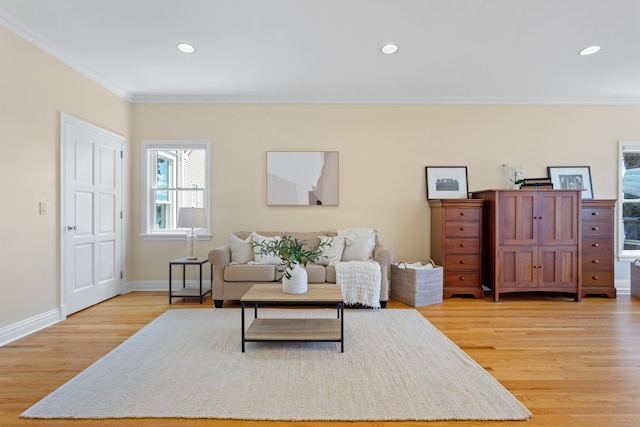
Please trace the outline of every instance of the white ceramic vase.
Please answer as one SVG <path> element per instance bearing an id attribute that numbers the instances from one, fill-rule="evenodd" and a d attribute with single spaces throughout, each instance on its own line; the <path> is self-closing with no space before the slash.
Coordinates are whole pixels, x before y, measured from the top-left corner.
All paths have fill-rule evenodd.
<path id="1" fill-rule="evenodd" d="M 307 292 L 308 284 L 308 276 L 306 270 L 297 263 L 290 271 L 291 278 L 289 279 L 285 276 L 283 276 L 282 281 L 283 292 L 290 294 L 301 294 Z"/>

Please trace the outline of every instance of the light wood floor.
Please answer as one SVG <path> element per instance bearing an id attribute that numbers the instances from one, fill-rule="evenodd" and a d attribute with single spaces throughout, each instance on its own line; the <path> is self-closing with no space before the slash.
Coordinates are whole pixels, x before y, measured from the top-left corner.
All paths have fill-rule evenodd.
<path id="1" fill-rule="evenodd" d="M 0 348 L 0 426 L 50 425 L 55 426 L 143 426 L 239 426 L 256 425 L 283 426 L 302 425 L 312 427 L 324 425 L 357 427 L 366 426 L 467 426 L 534 427 L 640 426 L 640 301 L 625 294 L 613 299 L 586 297 L 580 304 L 560 297 L 535 295 L 503 295 L 501 303 L 463 298 L 450 299 L 441 304 L 418 309 L 423 315 L 493 375 L 534 413 L 533 420 L 517 422 L 438 422 L 320 423 L 255 422 L 220 420 L 145 419 L 137 420 L 29 420 L 19 418 L 19 414 L 111 350 L 157 316 L 170 308 L 194 308 L 213 309 L 210 298 L 202 305 L 177 299 L 170 307 L 164 293 L 131 293 L 110 300 L 69 317 L 66 321 Z M 391 301 L 387 308 L 409 308 L 403 304 Z M 205 369 L 216 369 L 213 360 Z"/>

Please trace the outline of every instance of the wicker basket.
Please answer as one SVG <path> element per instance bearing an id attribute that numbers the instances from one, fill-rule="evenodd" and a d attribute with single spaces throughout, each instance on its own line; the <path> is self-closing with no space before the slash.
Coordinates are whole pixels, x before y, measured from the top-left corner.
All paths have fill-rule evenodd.
<path id="1" fill-rule="evenodd" d="M 637 297 L 635 298 L 640 298 L 640 260 L 636 259 L 635 261 L 631 263 L 630 286 L 631 295 Z"/>
<path id="2" fill-rule="evenodd" d="M 416 307 L 442 303 L 443 297 L 443 267 L 436 266 L 432 269 L 401 268 L 397 266 L 405 263 L 391 264 L 391 298 L 409 305 Z"/>

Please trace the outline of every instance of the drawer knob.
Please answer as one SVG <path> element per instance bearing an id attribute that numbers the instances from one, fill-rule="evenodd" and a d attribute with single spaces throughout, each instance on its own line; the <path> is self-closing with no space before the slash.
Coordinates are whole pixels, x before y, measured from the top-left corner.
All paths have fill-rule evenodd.
<path id="1" fill-rule="evenodd" d="M 592 276 L 593 281 L 594 280 L 598 280 L 600 278 L 597 276 Z"/>
<path id="2" fill-rule="evenodd" d="M 597 216 L 600 214 L 597 212 L 592 212 L 591 215 L 593 216 Z"/>
<path id="3" fill-rule="evenodd" d="M 464 281 L 465 279 L 464 275 L 463 277 L 462 275 L 460 278 L 460 281 Z"/>
<path id="4" fill-rule="evenodd" d="M 591 261 L 593 262 L 591 263 L 598 264 L 599 262 L 599 260 L 595 259 Z"/>
<path id="5" fill-rule="evenodd" d="M 459 246 L 462 247 L 466 247 L 466 244 L 462 243 L 461 242 Z"/>
<path id="6" fill-rule="evenodd" d="M 465 230 L 464 227 L 460 227 L 460 231 L 464 231 Z"/>
<path id="7" fill-rule="evenodd" d="M 459 212 L 460 216 L 464 216 L 464 212 L 460 212 L 460 214 Z"/>
<path id="8" fill-rule="evenodd" d="M 466 264 L 466 261 L 464 260 L 460 260 L 460 264 Z"/>
<path id="9" fill-rule="evenodd" d="M 599 227 L 592 227 L 593 232 L 594 231 L 598 231 L 599 229 Z"/>
<path id="10" fill-rule="evenodd" d="M 597 243 L 595 243 L 591 245 L 594 247 L 599 247 L 599 244 Z"/>

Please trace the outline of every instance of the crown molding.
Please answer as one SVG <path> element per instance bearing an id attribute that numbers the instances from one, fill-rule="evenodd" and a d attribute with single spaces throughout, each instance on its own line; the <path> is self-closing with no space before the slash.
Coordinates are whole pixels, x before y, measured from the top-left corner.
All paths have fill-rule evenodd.
<path id="1" fill-rule="evenodd" d="M 340 98 L 340 99 L 268 97 L 203 95 L 189 95 L 137 94 L 133 93 L 130 101 L 135 104 L 368 104 L 433 105 L 606 105 L 617 106 L 628 105 L 633 106 L 640 105 L 640 98 L 551 98 L 485 97 L 416 97 L 404 98 L 400 97 L 394 98 Z"/>
<path id="2" fill-rule="evenodd" d="M 87 66 L 72 59 L 55 49 L 44 41 L 43 37 L 34 32 L 29 30 L 19 21 L 0 10 L 0 24 L 35 46 L 42 50 L 101 86 L 127 101 L 131 103 L 133 99 L 128 91 L 118 85 L 103 75 L 92 70 Z"/>

